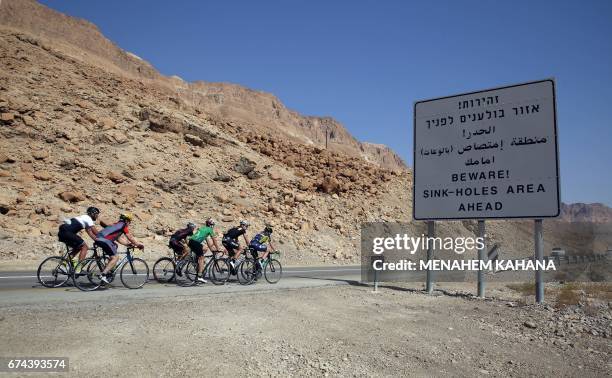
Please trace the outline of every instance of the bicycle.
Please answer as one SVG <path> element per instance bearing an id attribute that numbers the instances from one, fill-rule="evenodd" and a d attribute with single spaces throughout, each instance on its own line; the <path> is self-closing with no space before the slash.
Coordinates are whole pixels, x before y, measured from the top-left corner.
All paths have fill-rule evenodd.
<path id="1" fill-rule="evenodd" d="M 204 277 L 208 276 L 212 283 L 216 285 L 223 285 L 229 279 L 230 269 L 227 259 L 223 253 L 219 251 L 214 251 L 209 255 L 204 255 L 209 258 L 205 265 L 203 271 L 203 275 Z M 176 278 L 176 281 L 179 286 L 192 286 L 197 283 L 198 267 L 198 258 L 192 250 L 187 262 L 183 266 Z"/>
<path id="2" fill-rule="evenodd" d="M 130 289 L 137 289 L 142 287 L 148 282 L 149 268 L 146 262 L 140 258 L 134 257 L 135 246 L 128 246 L 124 257 L 118 261 L 115 267 L 111 270 L 107 276 L 110 284 L 114 279 L 118 271 L 123 286 Z M 75 268 L 73 278 L 74 285 L 82 291 L 95 291 L 105 283 L 100 279 L 100 275 L 110 260 L 108 256 L 98 254 L 98 249 L 101 248 L 97 243 L 94 243 L 93 253 L 92 257 L 82 260 Z"/>
<path id="3" fill-rule="evenodd" d="M 155 263 L 153 267 L 153 275 L 154 279 L 160 283 L 166 283 L 170 282 L 175 279 L 177 275 L 180 276 L 183 268 L 185 264 L 189 261 L 189 257 L 180 259 L 177 254 L 172 250 L 172 257 L 163 257 L 158 259 Z"/>
<path id="4" fill-rule="evenodd" d="M 66 252 L 61 256 L 52 256 L 45 259 L 39 265 L 37 272 L 37 279 L 44 287 L 53 288 L 60 287 L 66 284 L 73 274 L 75 266 L 73 267 L 71 255 L 72 249 L 66 244 Z"/>
<path id="5" fill-rule="evenodd" d="M 261 261 L 258 260 L 258 255 L 257 251 L 249 247 L 252 257 L 244 260 L 240 266 L 240 273 L 238 276 L 240 283 L 244 285 L 251 284 L 259 278 L 262 274 L 268 283 L 273 284 L 278 283 L 282 276 L 282 266 L 280 262 L 276 257 L 280 257 L 280 251 L 275 251 L 268 254 L 266 258 Z"/>

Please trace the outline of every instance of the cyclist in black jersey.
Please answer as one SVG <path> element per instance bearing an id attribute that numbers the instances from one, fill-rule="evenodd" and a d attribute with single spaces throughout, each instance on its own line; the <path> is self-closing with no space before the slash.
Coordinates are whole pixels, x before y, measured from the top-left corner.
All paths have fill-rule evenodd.
<path id="1" fill-rule="evenodd" d="M 59 227 L 58 236 L 59 241 L 63 242 L 72 249 L 71 255 L 72 259 L 79 252 L 79 261 L 83 260 L 86 257 L 88 246 L 82 238 L 78 235 L 81 230 L 85 230 L 92 240 L 96 240 L 97 231 L 95 227 L 95 223 L 101 211 L 95 207 L 88 207 L 86 213 L 86 214 L 75 217 L 69 219 L 65 219 L 63 224 Z"/>
<path id="2" fill-rule="evenodd" d="M 230 257 L 230 264 L 235 268 L 235 262 L 240 256 L 244 249 L 249 243 L 246 235 L 246 231 L 249 227 L 249 223 L 245 220 L 241 220 L 239 226 L 229 229 L 223 236 L 222 240 L 222 244 L 228 252 Z M 242 236 L 245 243 L 245 247 L 240 247 L 239 237 Z"/>
<path id="3" fill-rule="evenodd" d="M 195 223 L 189 222 L 186 228 L 177 230 L 170 238 L 169 242 L 169 246 L 174 252 L 178 259 L 183 259 L 189 252 L 186 243 L 187 237 L 192 236 L 196 227 Z"/>

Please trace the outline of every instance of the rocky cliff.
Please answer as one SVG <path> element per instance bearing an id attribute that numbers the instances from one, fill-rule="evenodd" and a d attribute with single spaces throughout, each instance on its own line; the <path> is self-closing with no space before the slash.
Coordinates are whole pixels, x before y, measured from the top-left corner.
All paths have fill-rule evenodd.
<path id="1" fill-rule="evenodd" d="M 80 60 L 139 79 L 165 86 L 176 92 L 176 96 L 185 103 L 196 107 L 220 118 L 235 120 L 250 124 L 251 128 L 279 134 L 297 141 L 318 146 L 324 146 L 328 135 L 328 149 L 364 158 L 383 167 L 396 170 L 407 168 L 402 159 L 389 148 L 374 150 L 356 140 L 341 124 L 329 117 L 303 116 L 286 108 L 279 99 L 270 94 L 245 88 L 235 84 L 202 82 L 186 83 L 177 77 L 163 77 L 146 61 L 120 48 L 103 36 L 95 25 L 87 21 L 67 16 L 39 4 L 32 0 L 5 0 L 0 3 L 0 24 L 24 31 L 31 35 L 45 38 L 62 45 L 67 53 Z"/>

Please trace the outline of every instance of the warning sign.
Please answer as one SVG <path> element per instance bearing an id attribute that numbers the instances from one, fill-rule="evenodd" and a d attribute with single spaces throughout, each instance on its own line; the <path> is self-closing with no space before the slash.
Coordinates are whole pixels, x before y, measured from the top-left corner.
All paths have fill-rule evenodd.
<path id="1" fill-rule="evenodd" d="M 533 218 L 556 217 L 560 212 L 559 174 L 556 117 L 555 86 L 553 80 L 546 80 L 417 102 L 414 106 L 414 178 L 413 215 L 416 220 L 515 218 Z"/>

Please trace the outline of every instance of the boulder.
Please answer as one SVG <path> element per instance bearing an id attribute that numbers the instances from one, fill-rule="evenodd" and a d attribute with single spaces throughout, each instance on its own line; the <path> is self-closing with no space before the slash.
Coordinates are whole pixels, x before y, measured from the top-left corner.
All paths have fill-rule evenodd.
<path id="1" fill-rule="evenodd" d="M 282 178 L 279 172 L 274 170 L 268 173 L 270 179 L 273 180 L 280 180 Z"/>
<path id="2" fill-rule="evenodd" d="M 224 173 L 220 172 L 217 169 L 216 174 L 213 178 L 213 181 L 226 182 L 230 182 L 232 179 L 232 177 Z"/>
<path id="3" fill-rule="evenodd" d="M 45 150 L 37 150 L 32 152 L 32 157 L 36 160 L 45 160 L 49 157 L 49 153 Z"/>
<path id="4" fill-rule="evenodd" d="M 139 194 L 139 190 L 136 186 L 132 185 L 123 185 L 118 188 L 117 193 L 123 196 L 128 197 L 135 197 Z"/>
<path id="5" fill-rule="evenodd" d="M 303 203 L 309 201 L 309 197 L 305 194 L 301 193 L 297 193 L 294 197 L 295 202 Z"/>
<path id="6" fill-rule="evenodd" d="M 253 171 L 254 171 L 255 167 L 256 167 L 256 163 L 252 161 L 245 157 L 241 157 L 237 163 L 235 164 L 234 169 L 237 172 L 242 174 L 247 175 Z"/>
<path id="7" fill-rule="evenodd" d="M 110 142 L 110 143 L 123 144 L 127 142 L 128 142 L 128 138 L 126 134 L 123 132 L 119 130 L 113 130 L 104 134 L 106 138 L 108 138 Z"/>
<path id="8" fill-rule="evenodd" d="M 48 181 L 52 179 L 52 175 L 45 171 L 39 171 L 35 173 L 34 174 L 34 178 L 41 181 Z"/>
<path id="9" fill-rule="evenodd" d="M 0 214 L 4 215 L 14 208 L 15 203 L 15 199 L 3 194 L 0 194 Z"/>
<path id="10" fill-rule="evenodd" d="M 33 117 L 26 115 L 21 116 L 22 119 L 24 124 L 29 127 L 31 127 L 35 125 L 35 122 Z"/>
<path id="11" fill-rule="evenodd" d="M 12 124 L 15 118 L 14 114 L 12 113 L 0 113 L 0 123 L 5 124 Z"/>
<path id="12" fill-rule="evenodd" d="M 126 179 L 121 173 L 114 171 L 109 171 L 107 175 L 108 178 L 113 182 L 117 184 L 117 183 L 121 183 L 125 181 Z"/>
<path id="13" fill-rule="evenodd" d="M 215 200 L 216 200 L 220 203 L 228 203 L 230 202 L 229 195 L 228 197 L 225 193 L 221 193 L 214 196 Z"/>
<path id="14" fill-rule="evenodd" d="M 340 185 L 337 179 L 333 177 L 327 176 L 326 176 L 319 185 L 319 189 L 323 192 L 329 194 L 333 193 L 337 193 L 339 191 Z"/>
<path id="15" fill-rule="evenodd" d="M 313 187 L 312 181 L 306 178 L 301 178 L 298 184 L 298 188 L 301 190 L 306 191 L 312 189 Z"/>
<path id="16" fill-rule="evenodd" d="M 60 167 L 61 167 L 66 170 L 72 170 L 76 168 L 76 160 L 74 159 L 65 159 L 60 162 Z"/>
<path id="17" fill-rule="evenodd" d="M 188 143 L 195 146 L 203 147 L 205 144 L 205 143 L 200 137 L 190 134 L 185 134 L 184 136 L 184 140 Z"/>
<path id="18" fill-rule="evenodd" d="M 116 122 L 111 118 L 106 117 L 101 119 L 100 120 L 98 124 L 99 126 L 102 130 L 110 130 L 115 128 L 116 126 Z"/>
<path id="19" fill-rule="evenodd" d="M 261 173 L 254 170 L 252 170 L 247 174 L 247 178 L 251 179 L 252 180 L 258 179 L 262 177 L 262 175 Z"/>
<path id="20" fill-rule="evenodd" d="M 85 200 L 86 197 L 80 192 L 76 191 L 65 191 L 60 193 L 59 192 L 59 196 L 63 201 L 71 203 L 81 202 L 81 201 Z"/>

